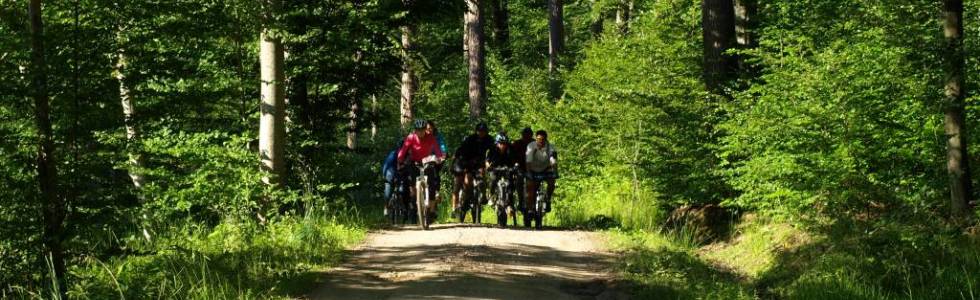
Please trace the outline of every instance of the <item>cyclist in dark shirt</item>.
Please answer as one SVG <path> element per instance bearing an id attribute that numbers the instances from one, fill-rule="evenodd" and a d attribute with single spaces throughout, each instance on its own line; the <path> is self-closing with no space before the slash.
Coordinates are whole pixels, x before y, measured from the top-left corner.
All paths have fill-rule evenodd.
<path id="1" fill-rule="evenodd" d="M 493 147 L 493 141 L 488 134 L 488 127 L 484 122 L 476 126 L 475 133 L 465 138 L 461 145 L 457 148 L 454 155 L 453 172 L 455 182 L 452 195 L 452 203 L 454 210 L 454 217 L 459 204 L 459 191 L 463 188 L 464 184 L 468 186 L 473 184 L 473 179 L 471 175 L 483 172 L 484 163 L 488 150 Z"/>
<path id="2" fill-rule="evenodd" d="M 511 143 L 511 151 L 514 155 L 516 161 L 518 165 L 518 171 L 521 175 L 517 177 L 517 182 L 514 183 L 518 188 L 518 190 L 524 190 L 524 175 L 526 172 L 526 149 L 528 145 L 535 142 L 532 129 L 529 127 L 525 127 L 521 132 L 521 139 L 515 140 Z M 525 193 L 519 191 L 518 196 L 518 211 L 524 212 L 525 197 Z"/>
<path id="3" fill-rule="evenodd" d="M 506 179 L 507 174 L 499 174 L 495 170 L 498 168 L 514 168 L 516 165 L 515 157 L 506 133 L 500 131 L 495 138 L 495 147 L 488 152 L 486 162 L 486 166 L 489 171 L 490 186 L 493 187 L 497 185 L 498 180 Z M 495 189 L 491 189 L 491 192 L 495 192 Z"/>

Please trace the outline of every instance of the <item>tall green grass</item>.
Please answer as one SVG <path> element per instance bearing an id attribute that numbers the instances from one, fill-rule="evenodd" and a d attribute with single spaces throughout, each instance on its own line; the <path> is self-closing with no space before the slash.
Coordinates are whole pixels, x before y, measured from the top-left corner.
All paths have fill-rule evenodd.
<path id="1" fill-rule="evenodd" d="M 148 251 L 112 257 L 83 257 L 70 270 L 68 293 L 69 299 L 262 299 L 295 298 L 314 287 L 316 278 L 330 266 L 338 262 L 344 250 L 362 239 L 366 232 L 365 223 L 356 209 L 336 211 L 330 216 L 314 212 L 301 216 L 283 217 L 262 226 L 252 221 L 237 222 L 229 220 L 210 228 L 195 226 L 182 226 L 164 236 L 157 236 L 151 245 L 143 245 Z M 4 296 L 13 299 L 38 299 L 53 298 L 45 294 L 23 288 L 7 287 Z"/>
<path id="2" fill-rule="evenodd" d="M 737 233 L 732 239 L 704 246 L 682 229 L 675 232 L 660 232 L 614 229 L 609 231 L 613 248 L 623 253 L 624 258 L 618 268 L 624 277 L 634 283 L 639 296 L 678 299 L 749 299 L 753 298 L 808 299 L 977 299 L 980 268 L 980 247 L 975 240 L 950 235 L 928 236 L 912 232 L 910 228 L 896 225 L 873 232 L 851 230 L 840 228 L 826 231 L 796 226 L 787 221 L 779 221 L 763 218 L 750 218 L 736 228 Z"/>

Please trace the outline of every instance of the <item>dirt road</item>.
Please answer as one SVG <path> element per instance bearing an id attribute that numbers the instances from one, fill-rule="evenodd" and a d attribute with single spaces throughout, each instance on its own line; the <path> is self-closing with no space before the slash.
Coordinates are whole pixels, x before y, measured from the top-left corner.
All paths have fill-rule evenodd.
<path id="1" fill-rule="evenodd" d="M 433 230 L 423 231 L 410 227 L 380 231 L 369 235 L 365 243 L 353 251 L 342 265 L 324 274 L 322 282 L 310 295 L 311 299 L 627 299 L 625 291 L 617 287 L 611 271 L 615 256 L 602 248 L 601 236 L 592 232 L 551 230 L 537 231 L 456 225 L 435 225 Z"/>

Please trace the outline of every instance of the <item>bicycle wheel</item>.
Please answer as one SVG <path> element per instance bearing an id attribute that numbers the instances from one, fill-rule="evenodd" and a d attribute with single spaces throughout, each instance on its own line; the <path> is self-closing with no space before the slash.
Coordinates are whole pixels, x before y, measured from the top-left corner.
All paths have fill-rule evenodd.
<path id="1" fill-rule="evenodd" d="M 481 219 L 481 213 L 482 207 L 481 202 L 482 200 L 477 191 L 474 191 L 475 195 L 472 200 L 474 200 L 470 203 L 472 206 L 472 219 L 474 224 L 480 224 L 481 222 L 480 217 Z"/>
<path id="2" fill-rule="evenodd" d="M 505 185 L 499 184 L 497 186 L 496 199 L 492 201 L 494 202 L 497 219 L 497 224 L 501 227 L 506 227 L 508 218 L 507 213 L 507 206 L 508 196 L 506 192 L 507 188 Z"/>
<path id="3" fill-rule="evenodd" d="M 389 197 L 388 202 L 388 219 L 389 225 L 398 225 L 401 208 L 397 203 L 398 197 L 396 193 L 392 193 Z"/>
<path id="4" fill-rule="evenodd" d="M 427 193 L 427 189 L 424 184 L 424 181 L 418 181 L 416 185 L 416 195 L 417 201 L 416 205 L 417 209 L 418 223 L 424 231 L 428 229 L 428 225 L 427 210 L 425 204 L 425 196 Z"/>

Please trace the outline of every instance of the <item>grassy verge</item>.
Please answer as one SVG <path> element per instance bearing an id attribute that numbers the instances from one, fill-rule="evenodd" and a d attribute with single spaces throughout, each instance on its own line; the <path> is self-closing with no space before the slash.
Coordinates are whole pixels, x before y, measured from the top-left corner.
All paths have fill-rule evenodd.
<path id="1" fill-rule="evenodd" d="M 344 249 L 360 240 L 364 236 L 365 229 L 343 224 L 332 219 L 306 217 L 284 219 L 260 228 L 255 225 L 224 223 L 211 230 L 194 232 L 186 237 L 174 237 L 169 247 L 149 255 L 117 257 L 104 262 L 94 259 L 72 271 L 78 282 L 72 286 L 70 294 L 73 298 L 124 298 L 135 299 L 158 298 L 195 299 L 254 299 L 285 298 L 298 295 L 312 287 L 318 273 L 338 261 Z"/>
<path id="2" fill-rule="evenodd" d="M 980 247 L 975 239 L 951 234 L 926 235 L 936 229 L 916 230 L 908 224 L 878 224 L 867 228 L 867 224 L 843 223 L 805 229 L 784 222 L 749 218 L 737 227 L 737 233 L 730 240 L 707 245 L 697 245 L 683 234 L 664 234 L 645 231 L 609 230 L 613 247 L 625 255 L 619 268 L 622 274 L 637 287 L 635 292 L 640 298 L 687 299 L 968 299 L 980 299 Z"/>
<path id="3" fill-rule="evenodd" d="M 262 226 L 251 222 L 225 222 L 213 227 L 185 226 L 165 236 L 156 236 L 151 244 L 139 246 L 145 250 L 132 249 L 130 253 L 105 257 L 84 257 L 69 270 L 71 279 L 68 295 L 70 299 L 271 299 L 294 298 L 308 292 L 322 272 L 339 261 L 345 249 L 359 242 L 367 232 L 363 220 L 335 217 L 294 216 L 281 218 Z M 4 293 L 5 298 L 42 299 L 58 295 L 9 286 Z"/>

